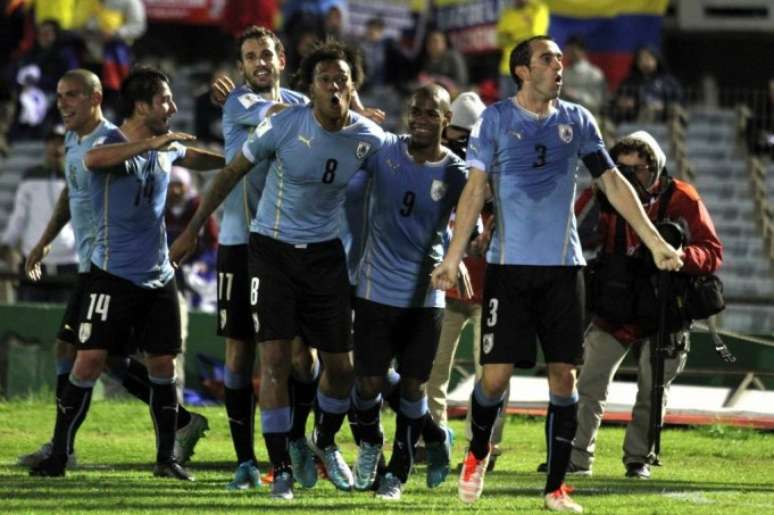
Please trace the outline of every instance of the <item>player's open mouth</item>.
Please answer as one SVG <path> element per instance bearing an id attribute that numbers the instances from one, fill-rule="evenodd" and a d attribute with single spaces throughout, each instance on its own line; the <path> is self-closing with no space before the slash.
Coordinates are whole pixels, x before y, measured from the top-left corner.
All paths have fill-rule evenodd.
<path id="1" fill-rule="evenodd" d="M 254 74 L 255 77 L 260 78 L 267 78 L 271 75 L 269 70 L 257 70 Z"/>
<path id="2" fill-rule="evenodd" d="M 341 103 L 341 99 L 339 94 L 333 94 L 331 97 L 331 104 L 335 106 L 337 106 Z"/>

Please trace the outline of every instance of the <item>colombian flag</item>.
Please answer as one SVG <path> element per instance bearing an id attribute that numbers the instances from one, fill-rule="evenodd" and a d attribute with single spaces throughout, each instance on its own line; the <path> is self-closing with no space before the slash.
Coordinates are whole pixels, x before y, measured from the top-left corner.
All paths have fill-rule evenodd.
<path id="1" fill-rule="evenodd" d="M 635 51 L 639 48 L 645 46 L 656 48 L 660 46 L 662 17 L 668 5 L 668 0 L 547 0 L 550 10 L 549 34 L 562 48 L 567 39 L 573 35 L 580 36 L 584 41 L 591 61 L 604 70 L 608 81 L 608 87 L 613 91 L 629 73 Z"/>

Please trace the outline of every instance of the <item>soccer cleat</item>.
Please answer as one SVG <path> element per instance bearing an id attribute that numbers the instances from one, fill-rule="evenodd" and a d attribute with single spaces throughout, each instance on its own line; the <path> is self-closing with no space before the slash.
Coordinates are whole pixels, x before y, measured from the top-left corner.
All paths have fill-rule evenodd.
<path id="1" fill-rule="evenodd" d="M 584 468 L 576 465 L 570 462 L 567 468 L 566 474 L 576 475 L 577 476 L 592 476 L 592 472 L 591 468 Z M 544 462 L 539 465 L 537 469 L 537 472 L 547 473 L 547 463 Z"/>
<path id="2" fill-rule="evenodd" d="M 194 449 L 198 441 L 209 429 L 208 421 L 204 416 L 194 413 L 190 413 L 191 419 L 187 425 L 177 430 L 175 434 L 174 456 L 177 462 L 181 464 L 188 462 L 194 453 Z"/>
<path id="3" fill-rule="evenodd" d="M 573 493 L 574 489 L 568 485 L 562 484 L 558 489 L 545 495 L 544 498 L 544 507 L 550 511 L 560 511 L 582 513 L 584 508 L 570 498 L 569 493 Z"/>
<path id="4" fill-rule="evenodd" d="M 643 479 L 650 479 L 651 475 L 650 466 L 645 463 L 630 463 L 626 465 L 626 477 L 630 478 Z"/>
<path id="5" fill-rule="evenodd" d="M 449 428 L 444 428 L 446 439 L 442 442 L 432 442 L 426 444 L 427 462 L 426 483 L 429 488 L 435 488 L 444 482 L 450 471 L 450 467 L 451 453 L 454 441 L 454 432 Z"/>
<path id="6" fill-rule="evenodd" d="M 157 462 L 154 467 L 153 474 L 155 477 L 168 478 L 184 481 L 195 481 L 194 477 L 189 474 L 179 463 L 173 460 L 174 461 L 162 462 Z"/>
<path id="7" fill-rule="evenodd" d="M 30 468 L 29 473 L 30 476 L 45 477 L 64 477 L 67 463 L 67 458 L 64 456 L 54 455 L 52 454 L 38 463 L 38 464 Z"/>
<path id="8" fill-rule="evenodd" d="M 259 488 L 261 484 L 260 472 L 253 460 L 239 464 L 236 470 L 234 479 L 225 486 L 229 490 L 245 490 L 253 488 Z"/>
<path id="9" fill-rule="evenodd" d="M 274 499 L 292 500 L 294 496 L 293 491 L 293 476 L 288 470 L 274 470 L 270 496 Z"/>
<path id="10" fill-rule="evenodd" d="M 305 437 L 302 437 L 289 442 L 289 453 L 294 477 L 300 484 L 304 488 L 311 488 L 315 486 L 318 477 L 317 472 L 317 468 L 314 459 L 315 455 L 310 448 Z"/>
<path id="11" fill-rule="evenodd" d="M 46 442 L 36 451 L 20 456 L 17 460 L 18 465 L 29 467 L 35 467 L 51 455 L 53 446 L 51 442 Z M 69 455 L 66 465 L 68 469 L 77 467 L 77 460 L 75 452 L 74 452 Z"/>
<path id="12" fill-rule="evenodd" d="M 327 475 L 330 480 L 337 489 L 344 491 L 350 491 L 353 486 L 353 476 L 349 467 L 346 463 L 338 447 L 334 443 L 325 449 L 321 449 L 315 444 L 314 435 L 308 441 L 309 448 L 319 457 L 323 464 Z"/>
<path id="13" fill-rule="evenodd" d="M 490 456 L 490 452 L 482 459 L 478 460 L 472 451 L 468 451 L 464 460 L 458 484 L 458 493 L 460 500 L 466 503 L 472 503 L 479 499 L 483 490 L 484 480 Z"/>
<path id="14" fill-rule="evenodd" d="M 355 465 L 354 476 L 354 490 L 363 491 L 371 489 L 376 478 L 379 464 L 382 453 L 382 446 L 372 444 L 362 441 L 359 447 L 357 461 Z"/>
<path id="15" fill-rule="evenodd" d="M 379 487 L 375 493 L 375 497 L 381 499 L 391 501 L 397 501 L 401 499 L 402 484 L 399 478 L 391 473 L 389 471 L 379 479 Z"/>

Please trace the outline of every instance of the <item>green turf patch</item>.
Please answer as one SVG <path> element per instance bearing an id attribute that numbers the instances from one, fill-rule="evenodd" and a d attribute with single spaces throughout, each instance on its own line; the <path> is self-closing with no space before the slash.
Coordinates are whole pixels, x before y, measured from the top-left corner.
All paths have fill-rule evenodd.
<path id="1" fill-rule="evenodd" d="M 155 440 L 147 407 L 137 403 L 95 402 L 78 436 L 77 447 L 80 466 L 62 479 L 29 478 L 26 470 L 13 464 L 19 455 L 33 450 L 50 438 L 54 420 L 53 404 L 39 399 L 0 404 L 0 513 L 176 513 L 259 512 L 312 513 L 524 513 L 541 510 L 544 476 L 534 471 L 544 458 L 543 419 L 511 416 L 505 429 L 504 453 L 493 472 L 487 475 L 483 498 L 473 506 L 465 506 L 457 499 L 455 471 L 438 489 L 428 490 L 424 484 L 425 466 L 418 465 L 399 503 L 380 502 L 367 493 L 341 493 L 323 481 L 310 491 L 297 488 L 294 502 L 271 501 L 266 487 L 254 491 L 231 492 L 224 490 L 235 466 L 224 407 L 195 410 L 209 417 L 211 431 L 198 445 L 190 468 L 198 481 L 188 484 L 151 477 Z M 725 426 L 667 429 L 662 437 L 663 467 L 654 468 L 652 481 L 625 479 L 621 452 L 624 430 L 620 427 L 603 427 L 597 443 L 597 457 L 591 478 L 568 478 L 578 491 L 573 496 L 590 513 L 628 514 L 737 513 L 774 513 L 774 434 Z M 452 421 L 458 443 L 454 450 L 453 467 L 461 461 L 464 444 L 462 421 Z M 339 439 L 347 459 L 353 462 L 356 451 L 345 423 Z M 255 446 L 262 471 L 267 469 L 265 448 L 259 434 Z M 394 416 L 385 411 L 384 421 L 388 439 L 394 427 Z"/>

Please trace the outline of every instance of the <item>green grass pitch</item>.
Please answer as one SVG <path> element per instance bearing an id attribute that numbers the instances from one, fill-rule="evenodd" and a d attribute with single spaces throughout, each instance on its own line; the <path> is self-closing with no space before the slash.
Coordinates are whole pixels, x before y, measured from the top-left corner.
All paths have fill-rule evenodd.
<path id="1" fill-rule="evenodd" d="M 399 513 L 525 513 L 541 511 L 544 477 L 534 471 L 544 455 L 543 419 L 511 416 L 505 430 L 504 452 L 494 472 L 487 475 L 483 498 L 473 506 L 463 505 L 457 498 L 455 469 L 463 454 L 462 421 L 451 422 L 458 436 L 453 455 L 453 470 L 446 482 L 434 491 L 424 486 L 425 466 L 418 465 L 398 504 L 378 501 L 370 494 L 337 492 L 331 484 L 321 482 L 312 490 L 296 489 L 296 498 L 290 502 L 269 500 L 267 487 L 249 492 L 228 492 L 223 486 L 231 479 L 235 461 L 223 407 L 196 409 L 209 418 L 211 429 L 207 437 L 200 442 L 190 466 L 198 481 L 187 485 L 173 480 L 158 480 L 151 475 L 155 441 L 147 408 L 136 402 L 94 401 L 89 417 L 81 429 L 77 444 L 80 466 L 68 472 L 67 478 L 45 479 L 29 478 L 26 470 L 14 464 L 18 455 L 33 450 L 50 437 L 55 413 L 50 400 L 0 402 L 0 513 L 237 513 Z M 774 513 L 774 434 L 721 426 L 669 429 L 662 434 L 663 467 L 654 468 L 652 481 L 626 479 L 621 461 L 622 427 L 603 427 L 599 441 L 593 478 L 568 478 L 577 490 L 573 496 L 588 512 L 612 514 Z M 355 451 L 346 422 L 339 438 L 347 458 L 354 461 Z M 266 454 L 259 434 L 255 445 L 263 472 L 266 468 Z M 392 414 L 385 412 L 384 421 L 388 438 L 394 427 Z"/>

